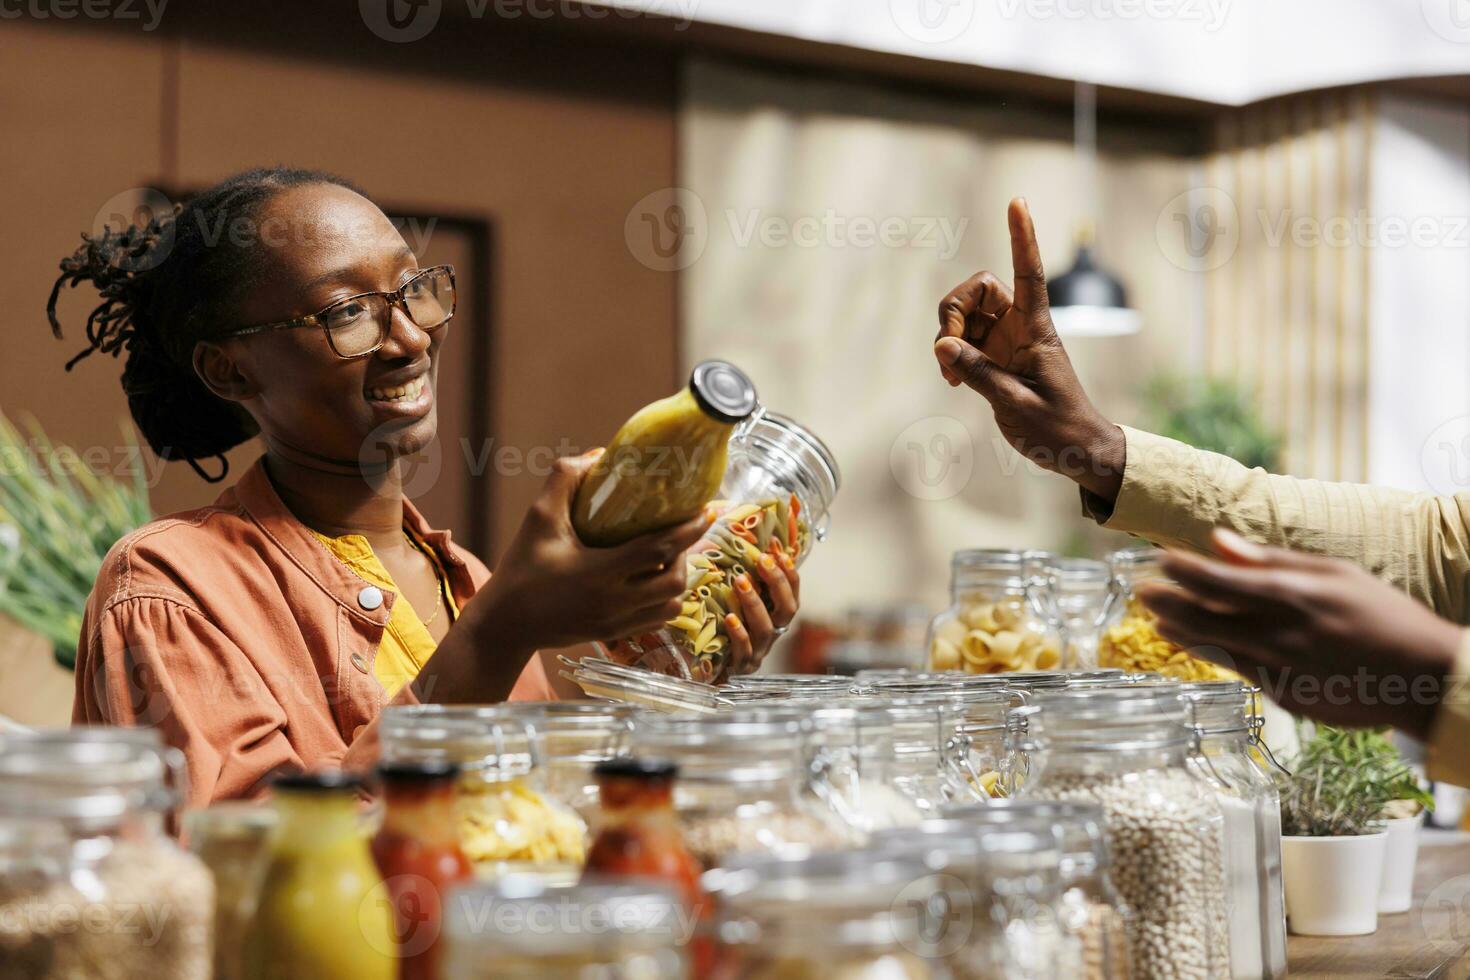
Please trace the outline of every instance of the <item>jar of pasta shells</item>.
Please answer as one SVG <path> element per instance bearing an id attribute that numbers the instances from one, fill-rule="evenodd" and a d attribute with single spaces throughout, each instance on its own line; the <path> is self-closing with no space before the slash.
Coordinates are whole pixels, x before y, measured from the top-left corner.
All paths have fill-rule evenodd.
<path id="1" fill-rule="evenodd" d="M 841 483 L 837 460 L 822 440 L 792 419 L 760 408 L 735 430 L 729 442 L 728 463 L 718 498 L 709 504 L 717 519 L 689 552 L 686 587 L 680 614 L 660 630 L 605 645 L 609 659 L 689 680 L 715 684 L 725 680 L 729 651 L 724 616 L 738 611 L 737 580 L 745 575 L 769 605 L 759 570 L 762 562 L 786 557 L 800 567 L 815 545 L 826 538 L 829 510 Z"/>
<path id="2" fill-rule="evenodd" d="M 382 710 L 380 728 L 383 762 L 449 761 L 459 765 L 461 773 L 456 789 L 456 806 L 461 849 L 482 878 L 522 872 L 552 883 L 567 883 L 579 876 L 587 845 L 587 825 L 576 811 L 547 791 L 540 768 L 535 728 L 526 717 L 510 706 L 394 705 Z"/>
<path id="3" fill-rule="evenodd" d="M 1163 637 L 1157 629 L 1157 617 L 1138 600 L 1135 594 L 1138 584 L 1151 581 L 1168 581 L 1161 567 L 1162 551 L 1152 548 L 1131 548 L 1115 552 L 1107 559 L 1111 578 L 1109 599 L 1102 632 L 1097 649 L 1097 664 L 1102 667 L 1115 667 L 1127 672 L 1149 672 L 1188 681 L 1235 680 L 1237 675 L 1212 663 L 1192 656 L 1182 648 Z"/>
<path id="4" fill-rule="evenodd" d="M 1040 619 L 1033 569 L 1037 554 L 1006 550 L 973 549 L 956 552 L 952 557 L 951 605 L 932 620 L 928 637 L 929 669 L 983 674 L 1058 668 L 1062 660 L 1061 636 Z"/>

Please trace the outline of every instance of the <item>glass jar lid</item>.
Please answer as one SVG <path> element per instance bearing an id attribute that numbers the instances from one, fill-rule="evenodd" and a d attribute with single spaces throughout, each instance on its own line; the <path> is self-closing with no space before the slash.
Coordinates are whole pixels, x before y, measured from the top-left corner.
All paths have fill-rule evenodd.
<path id="1" fill-rule="evenodd" d="M 1062 671 L 1018 671 L 1002 675 L 1003 682 L 1008 688 L 1025 694 L 1062 689 L 1068 686 L 1070 675 Z"/>
<path id="2" fill-rule="evenodd" d="M 951 560 L 951 588 L 956 593 L 987 586 L 997 586 L 1016 591 L 1024 590 L 1032 578 L 1034 568 L 1048 560 L 1050 555 L 1044 552 L 1003 549 L 964 549 L 953 552 Z"/>
<path id="3" fill-rule="evenodd" d="M 1107 565 L 1114 578 L 1121 578 L 1126 585 L 1138 577 L 1158 572 L 1163 550 L 1150 546 L 1122 548 L 1110 554 L 1106 560 Z"/>
<path id="4" fill-rule="evenodd" d="M 100 828 L 137 810 L 164 811 L 177 806 L 187 795 L 187 782 L 182 753 L 163 745 L 159 736 L 144 729 L 98 726 L 44 732 L 12 739 L 0 754 L 0 813 L 20 817 L 52 818 Z"/>
<path id="5" fill-rule="evenodd" d="M 524 717 L 505 705 L 474 706 L 414 705 L 391 705 L 382 710 L 379 730 L 384 762 L 439 760 L 457 763 L 467 773 L 512 777 L 527 774 L 538 762 L 533 728 Z"/>
<path id="6" fill-rule="evenodd" d="M 623 665 L 603 658 L 585 657 L 579 661 L 561 657 L 561 662 L 572 669 L 561 675 L 578 684 L 588 696 L 672 713 L 683 712 L 712 713 L 731 703 L 722 697 L 720 688 L 699 682 L 661 675 L 645 669 Z"/>
<path id="7" fill-rule="evenodd" d="M 1175 685 L 1163 686 L 1137 686 L 1080 688 L 1039 693 L 1033 703 L 1038 710 L 1027 718 L 1028 744 L 1025 749 L 1050 747 L 1123 751 L 1174 745 L 1189 742 L 1188 707 Z"/>
<path id="8" fill-rule="evenodd" d="M 538 757 L 544 762 L 577 762 L 591 764 L 625 753 L 637 710 L 630 704 L 589 699 L 539 702 L 508 702 L 507 707 L 516 714 L 524 717 L 533 729 L 538 745 Z"/>
<path id="9" fill-rule="evenodd" d="M 1123 683 L 1129 679 L 1129 675 L 1119 668 L 1093 668 L 1084 670 L 1073 671 L 1068 673 L 1067 681 L 1069 687 L 1081 687 L 1095 685 L 1105 685 Z"/>
<path id="10" fill-rule="evenodd" d="M 1197 735 L 1204 736 L 1226 735 L 1247 732 L 1252 728 L 1253 716 L 1251 712 L 1260 690 L 1235 679 L 1213 681 L 1180 683 L 1177 688 L 1190 707 L 1190 722 Z"/>
<path id="11" fill-rule="evenodd" d="M 815 691 L 827 693 L 846 694 L 852 686 L 852 678 L 828 674 L 751 674 L 731 678 L 725 689 L 748 690 L 777 690 L 783 692 L 794 692 Z"/>
<path id="12" fill-rule="evenodd" d="M 739 707 L 714 715 L 651 715 L 635 728 L 632 737 L 633 753 L 671 759 L 679 764 L 681 783 L 756 783 L 788 779 L 798 770 L 808 746 L 811 730 L 810 711 L 783 707 Z"/>
<path id="13" fill-rule="evenodd" d="M 754 416 L 736 432 L 729 445 L 730 460 L 722 493 L 733 498 L 754 500 L 768 493 L 772 483 L 794 487 L 808 511 L 807 519 L 818 541 L 824 539 L 828 512 L 841 484 L 841 474 L 835 457 L 825 443 L 809 430 L 785 415 L 764 411 Z"/>
<path id="14" fill-rule="evenodd" d="M 454 957 L 462 961 L 467 951 L 494 952 L 516 957 L 573 956 L 622 951 L 671 949 L 687 941 L 680 899 L 672 889 L 657 884 L 591 880 L 553 889 L 527 876 L 511 876 L 493 884 L 473 884 L 451 892 L 444 923 L 445 937 Z"/>

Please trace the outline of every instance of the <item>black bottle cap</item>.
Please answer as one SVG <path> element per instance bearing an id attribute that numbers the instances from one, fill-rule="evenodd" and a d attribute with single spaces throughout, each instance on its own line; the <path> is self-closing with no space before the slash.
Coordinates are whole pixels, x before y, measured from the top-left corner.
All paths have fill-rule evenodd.
<path id="1" fill-rule="evenodd" d="M 754 411 L 757 403 L 757 395 L 754 385 L 746 375 L 730 363 L 718 360 L 708 360 L 700 363 L 693 370 L 689 384 L 690 391 L 703 411 L 715 419 L 731 424 L 741 422 Z"/>
<path id="2" fill-rule="evenodd" d="M 624 778 L 647 779 L 671 779 L 677 777 L 678 767 L 674 762 L 666 759 L 635 757 L 620 757 L 598 762 L 594 767 L 594 775 Z"/>
<path id="3" fill-rule="evenodd" d="M 397 761 L 380 763 L 375 772 L 384 783 L 422 783 L 452 780 L 460 774 L 460 767 L 456 763 L 444 760 L 424 760 L 420 761 Z"/>
<path id="4" fill-rule="evenodd" d="M 280 790 L 303 791 L 357 792 L 364 788 L 364 781 L 359 775 L 342 770 L 332 769 L 316 771 L 283 771 L 271 778 L 272 787 Z"/>

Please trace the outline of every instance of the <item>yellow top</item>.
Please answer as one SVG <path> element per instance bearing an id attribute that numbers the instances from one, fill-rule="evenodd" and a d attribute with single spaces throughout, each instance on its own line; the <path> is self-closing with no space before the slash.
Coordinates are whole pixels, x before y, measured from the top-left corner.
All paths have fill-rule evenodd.
<path id="1" fill-rule="evenodd" d="M 1256 541 L 1351 560 L 1424 602 L 1438 614 L 1462 625 L 1470 624 L 1470 493 L 1444 496 L 1379 487 L 1298 479 L 1250 469 L 1223 455 L 1199 450 L 1169 439 L 1124 427 L 1127 460 L 1121 490 L 1110 515 L 1103 501 L 1083 492 L 1084 509 L 1108 528 L 1134 533 L 1161 545 L 1208 551 L 1211 529 L 1222 525 Z M 1427 753 L 1430 778 L 1470 787 L 1470 684 L 1470 634 L 1468 630 L 1437 714 Z"/>
<path id="2" fill-rule="evenodd" d="M 400 591 L 364 536 L 355 533 L 334 538 L 312 531 L 337 559 L 370 584 L 396 595 L 384 633 L 373 663 L 374 675 L 384 689 L 386 698 L 391 699 L 407 684 L 413 680 L 437 647 L 436 641 L 406 596 Z M 457 618 L 459 612 L 448 587 L 443 567 L 431 548 L 405 529 L 405 534 L 413 545 L 428 557 L 435 569 L 444 603 L 451 620 Z"/>

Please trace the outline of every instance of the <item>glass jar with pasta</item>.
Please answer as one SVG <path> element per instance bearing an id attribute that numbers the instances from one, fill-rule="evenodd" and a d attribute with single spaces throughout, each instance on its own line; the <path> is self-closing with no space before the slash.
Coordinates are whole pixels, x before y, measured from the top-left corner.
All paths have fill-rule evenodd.
<path id="1" fill-rule="evenodd" d="M 1098 646 L 1098 666 L 1118 668 L 1127 672 L 1149 672 L 1188 681 L 1230 680 L 1239 679 L 1236 674 L 1211 663 L 1194 657 L 1158 633 L 1156 617 L 1136 598 L 1135 590 L 1141 582 L 1167 580 L 1160 565 L 1161 551 L 1153 548 L 1131 548 L 1115 552 L 1107 558 L 1112 580 L 1108 615 Z"/>
<path id="2" fill-rule="evenodd" d="M 527 720 L 534 729 L 540 762 L 539 777 L 541 785 L 557 799 L 575 810 L 589 824 L 599 811 L 599 785 L 593 771 L 595 764 L 626 755 L 636 710 L 630 705 L 588 699 L 544 702 L 509 702 L 507 707 Z"/>
<path id="3" fill-rule="evenodd" d="M 928 637 L 929 669 L 981 674 L 1054 669 L 1061 665 L 1062 644 L 1058 633 L 1044 624 L 1030 595 L 1034 588 L 1029 567 L 1037 555 L 1008 550 L 974 549 L 955 552 L 952 559 L 951 605 L 932 620 Z"/>
<path id="4" fill-rule="evenodd" d="M 534 726 L 508 706 L 470 706 L 406 705 L 386 707 L 381 714 L 380 737 L 384 762 L 448 761 L 459 764 L 461 774 L 455 791 L 461 849 L 482 878 L 514 872 L 534 874 L 550 882 L 572 881 L 579 875 L 587 847 L 587 825 L 572 808 L 548 793 L 541 779 Z"/>
<path id="5" fill-rule="evenodd" d="M 703 539 L 688 552 L 687 585 L 680 614 L 661 630 L 605 645 L 608 659 L 699 682 L 718 683 L 725 680 L 730 647 L 723 618 L 740 610 L 735 591 L 737 578 L 746 575 L 767 601 L 758 567 L 764 557 L 789 556 L 800 567 L 816 543 L 826 538 L 829 509 L 840 485 L 840 472 L 832 453 L 820 439 L 792 419 L 759 409 L 737 428 L 728 445 L 728 464 L 717 498 L 709 505 L 716 518 Z"/>

